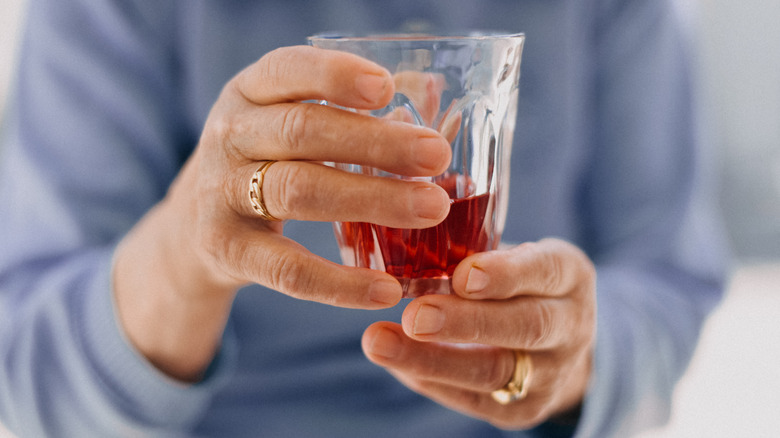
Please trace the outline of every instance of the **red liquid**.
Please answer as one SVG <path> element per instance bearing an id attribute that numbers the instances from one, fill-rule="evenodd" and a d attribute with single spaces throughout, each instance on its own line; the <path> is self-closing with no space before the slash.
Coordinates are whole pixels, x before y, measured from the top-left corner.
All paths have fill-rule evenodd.
<path id="1" fill-rule="evenodd" d="M 335 224 L 337 237 L 345 261 L 356 266 L 382 269 L 401 280 L 407 296 L 416 296 L 428 293 L 449 293 L 449 280 L 458 264 L 466 257 L 474 253 L 495 249 L 500 239 L 493 227 L 493 212 L 495 208 L 488 193 L 481 195 L 452 200 L 450 211 L 446 219 L 435 227 L 423 229 L 400 229 L 365 223 L 348 222 Z M 410 282 L 415 283 L 410 290 Z"/>

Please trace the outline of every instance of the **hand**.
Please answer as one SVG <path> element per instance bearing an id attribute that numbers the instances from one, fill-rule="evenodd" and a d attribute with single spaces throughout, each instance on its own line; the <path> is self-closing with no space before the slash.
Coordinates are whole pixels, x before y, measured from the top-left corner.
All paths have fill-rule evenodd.
<path id="1" fill-rule="evenodd" d="M 411 176 L 431 176 L 442 172 L 449 161 L 449 145 L 436 131 L 389 120 L 381 120 L 312 103 L 301 103 L 301 100 L 324 99 L 342 106 L 361 109 L 382 107 L 388 103 L 394 92 L 393 81 L 387 71 L 353 55 L 305 47 L 279 49 L 247 69 L 229 83 L 210 115 L 195 158 L 199 167 L 192 180 L 198 194 L 194 214 L 201 222 L 198 227 L 206 237 L 197 245 L 205 260 L 240 282 L 256 282 L 295 297 L 342 306 L 365 308 L 386 307 L 398 303 L 397 285 L 388 276 L 371 271 L 348 269 L 316 257 L 281 235 L 281 224 L 259 220 L 247 200 L 247 183 L 262 161 L 279 160 L 267 171 L 263 188 L 268 211 L 277 218 L 317 221 L 363 221 L 398 227 L 419 228 L 431 226 L 443 220 L 448 211 L 449 200 L 442 189 L 432 183 L 400 181 L 346 173 L 317 163 L 323 161 L 346 162 L 376 167 L 395 173 Z"/>
<path id="2" fill-rule="evenodd" d="M 398 180 L 346 173 L 318 163 L 323 161 L 346 162 L 370 166 L 409 176 L 434 176 L 444 171 L 450 161 L 450 147 L 437 131 L 392 120 L 375 118 L 305 101 L 324 99 L 345 107 L 375 109 L 385 106 L 394 94 L 394 82 L 388 71 L 354 55 L 307 47 L 278 48 L 241 72 L 226 85 L 210 113 L 195 152 L 177 178 L 165 199 L 138 224 L 117 250 L 114 281 L 119 318 L 131 342 L 160 369 L 175 377 L 195 380 L 214 355 L 237 288 L 248 283 L 258 283 L 294 297 L 338 306 L 371 309 L 393 306 L 401 300 L 401 288 L 397 281 L 384 272 L 345 267 L 321 258 L 282 235 L 283 222 L 266 222 L 252 210 L 248 195 L 249 181 L 262 162 L 277 160 L 266 172 L 262 188 L 265 205 L 275 218 L 320 221 L 362 221 L 397 227 L 420 228 L 433 226 L 445 218 L 450 205 L 446 192 L 434 183 Z"/>
<path id="3" fill-rule="evenodd" d="M 464 260 L 453 274 L 453 289 L 456 295 L 428 295 L 414 300 L 405 309 L 401 325 L 388 322 L 374 323 L 363 335 L 363 349 L 370 360 L 385 368 L 409 388 L 447 407 L 507 429 L 528 428 L 575 408 L 584 396 L 589 379 L 595 330 L 595 269 L 587 256 L 571 244 L 556 239 L 546 239 L 539 242 L 522 244 L 509 250 L 476 254 Z M 515 362 L 512 350 L 521 350 L 530 356 L 533 366 L 528 395 L 525 399 L 505 405 L 498 404 L 491 396 L 492 391 L 502 388 L 512 378 Z"/>

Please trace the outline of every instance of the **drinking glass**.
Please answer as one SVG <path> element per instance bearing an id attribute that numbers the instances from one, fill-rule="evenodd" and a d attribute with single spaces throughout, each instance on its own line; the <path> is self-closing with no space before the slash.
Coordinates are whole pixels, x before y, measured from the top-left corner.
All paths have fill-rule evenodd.
<path id="1" fill-rule="evenodd" d="M 457 264 L 470 254 L 496 249 L 500 241 L 506 218 L 510 172 L 510 157 L 516 115 L 521 58 L 524 41 L 524 34 L 475 33 L 456 35 L 431 35 L 407 34 L 352 36 L 329 34 L 309 37 L 309 43 L 315 47 L 345 51 L 364 57 L 388 69 L 393 75 L 396 92 L 390 104 L 380 110 L 360 111 L 377 117 L 397 119 L 435 129 L 449 140 L 452 150 L 452 163 L 443 174 L 430 178 L 405 177 L 374 168 L 347 163 L 328 163 L 342 170 L 363 174 L 403 179 L 433 181 L 449 193 L 451 205 L 449 215 L 437 226 L 424 229 L 400 229 L 366 223 L 334 222 L 334 229 L 343 262 L 348 265 L 383 270 L 396 277 L 401 282 L 406 298 L 435 293 L 451 294 L 451 277 Z"/>

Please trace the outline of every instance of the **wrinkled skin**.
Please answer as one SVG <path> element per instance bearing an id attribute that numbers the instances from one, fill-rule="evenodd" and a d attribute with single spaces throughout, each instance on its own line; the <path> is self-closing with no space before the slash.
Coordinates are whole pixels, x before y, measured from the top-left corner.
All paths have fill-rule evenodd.
<path id="1" fill-rule="evenodd" d="M 324 100 L 360 110 L 382 109 L 398 87 L 416 89 L 427 99 L 437 98 L 436 79 L 422 87 L 353 55 L 306 47 L 290 47 L 273 51 L 235 76 L 224 88 L 209 115 L 196 150 L 181 171 L 165 198 L 134 227 L 116 250 L 113 284 L 119 319 L 128 339 L 151 363 L 170 376 L 185 381 L 197 381 L 216 353 L 236 293 L 244 284 L 257 283 L 293 297 L 341 307 L 375 309 L 398 305 L 402 292 L 399 283 L 385 272 L 343 266 L 320 258 L 281 234 L 285 222 L 268 222 L 258 217 L 247 200 L 248 181 L 263 161 L 278 160 L 267 171 L 263 187 L 265 205 L 276 219 L 370 222 L 393 227 L 416 228 L 430 227 L 445 219 L 450 206 L 446 192 L 435 184 L 351 174 L 318 163 L 328 161 L 356 163 L 408 176 L 435 176 L 445 171 L 450 159 L 451 122 L 438 130 L 414 126 L 392 117 L 379 119 L 305 101 Z M 566 242 L 550 239 L 472 256 L 461 262 L 453 277 L 454 295 L 423 296 L 407 304 L 401 324 L 379 321 L 366 329 L 362 343 L 368 359 L 385 368 L 408 387 L 448 407 L 507 428 L 526 428 L 576 407 L 584 395 L 589 377 L 595 313 L 595 275 L 592 263 L 579 249 Z M 489 396 L 510 379 L 514 365 L 513 348 L 529 353 L 535 366 L 527 399 L 502 407 Z M 435 105 L 424 100 L 422 107 Z"/>

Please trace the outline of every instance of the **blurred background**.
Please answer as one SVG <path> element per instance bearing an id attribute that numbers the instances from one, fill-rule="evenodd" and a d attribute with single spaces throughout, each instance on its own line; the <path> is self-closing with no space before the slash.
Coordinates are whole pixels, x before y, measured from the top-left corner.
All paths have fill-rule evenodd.
<path id="1" fill-rule="evenodd" d="M 640 438 L 741 437 L 780 437 L 780 348 L 780 25 L 780 0 L 676 0 L 694 33 L 702 105 L 708 118 L 720 179 L 720 199 L 734 253 L 735 263 L 726 299 L 708 323 L 689 370 L 677 388 L 671 423 L 662 428 L 643 434 Z M 0 5 L 0 104 L 6 100 L 18 46 L 18 34 L 26 0 L 1 0 Z M 0 424 L 0 438 L 12 437 Z"/>

